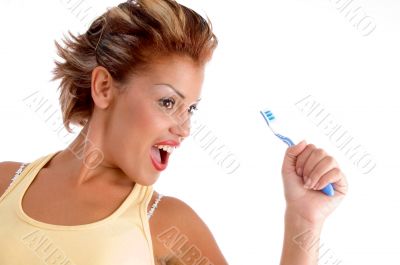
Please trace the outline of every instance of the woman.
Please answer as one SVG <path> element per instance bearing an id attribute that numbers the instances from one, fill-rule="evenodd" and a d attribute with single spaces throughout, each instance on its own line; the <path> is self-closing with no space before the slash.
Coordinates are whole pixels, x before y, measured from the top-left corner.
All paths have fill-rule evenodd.
<path id="1" fill-rule="evenodd" d="M 206 65 L 218 43 L 210 23 L 193 11 L 171 0 L 141 0 L 125 2 L 111 9 L 94 21 L 86 33 L 65 41 L 65 48 L 56 43 L 59 55 L 65 62 L 56 62 L 53 80 L 60 79 L 60 102 L 65 128 L 70 131 L 70 124 L 83 126 L 79 135 L 67 148 L 41 157 L 31 163 L 2 162 L 0 168 L 0 264 L 136 264 L 140 265 L 157 264 L 227 264 L 207 226 L 188 205 L 176 198 L 160 196 L 152 187 L 161 172 L 166 169 L 170 155 L 190 133 L 190 118 L 199 99 Z M 317 264 L 317 247 L 313 248 L 326 218 L 337 206 L 347 191 L 346 180 L 334 159 L 321 149 L 304 142 L 287 149 L 282 166 L 286 202 L 285 231 L 281 264 Z M 328 183 L 333 183 L 336 193 L 335 197 L 327 197 L 318 191 Z"/>

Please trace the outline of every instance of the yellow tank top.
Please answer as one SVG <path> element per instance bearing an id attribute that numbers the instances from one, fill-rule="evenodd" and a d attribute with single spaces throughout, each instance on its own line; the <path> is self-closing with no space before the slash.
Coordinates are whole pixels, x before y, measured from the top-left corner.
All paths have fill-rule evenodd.
<path id="1" fill-rule="evenodd" d="M 7 265 L 109 265 L 154 265 L 153 250 L 149 225 L 147 215 L 147 207 L 153 193 L 153 187 L 140 185 L 136 183 L 128 196 L 118 209 L 109 216 L 102 220 L 87 224 L 70 226 L 48 224 L 30 218 L 22 209 L 22 199 L 27 189 L 39 171 L 57 152 L 39 158 L 29 164 L 0 198 L 0 265 Z"/>

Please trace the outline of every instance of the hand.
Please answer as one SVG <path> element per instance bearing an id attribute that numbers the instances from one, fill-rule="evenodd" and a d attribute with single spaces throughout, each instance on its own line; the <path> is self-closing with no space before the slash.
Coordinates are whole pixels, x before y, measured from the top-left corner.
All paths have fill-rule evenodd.
<path id="1" fill-rule="evenodd" d="M 304 140 L 298 144 L 287 149 L 282 166 L 282 171 L 287 209 L 292 215 L 294 214 L 313 224 L 320 224 L 334 211 L 346 194 L 348 189 L 348 185 L 346 179 L 334 158 L 330 156 L 322 149 L 317 148 L 312 144 L 307 144 Z M 329 183 L 331 183 L 335 191 L 335 195 L 330 197 L 319 191 Z"/>

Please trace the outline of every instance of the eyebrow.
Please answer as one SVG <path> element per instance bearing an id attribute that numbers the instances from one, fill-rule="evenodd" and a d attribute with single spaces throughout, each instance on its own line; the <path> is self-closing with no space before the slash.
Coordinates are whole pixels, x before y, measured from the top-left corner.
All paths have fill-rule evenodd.
<path id="1" fill-rule="evenodd" d="M 183 99 L 185 99 L 185 96 L 183 94 L 170 84 L 166 83 L 158 83 L 154 85 L 164 85 L 169 87 L 178 95 Z M 198 99 L 196 100 L 199 101 L 202 99 L 200 98 Z"/>

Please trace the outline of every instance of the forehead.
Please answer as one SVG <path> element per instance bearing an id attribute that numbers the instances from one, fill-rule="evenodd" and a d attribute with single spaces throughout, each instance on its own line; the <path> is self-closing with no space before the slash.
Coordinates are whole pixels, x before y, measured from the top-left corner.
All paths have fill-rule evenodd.
<path id="1" fill-rule="evenodd" d="M 170 79 L 174 78 L 174 80 L 183 82 L 186 81 L 192 82 L 197 81 L 202 81 L 203 76 L 204 72 L 204 65 L 199 65 L 194 62 L 191 58 L 182 56 L 171 56 L 167 57 L 161 58 L 149 64 L 149 67 L 145 74 L 152 78 L 157 79 Z"/>
<path id="2" fill-rule="evenodd" d="M 177 90 L 185 97 L 198 96 L 200 92 L 204 78 L 204 72 L 205 66 L 194 63 L 192 59 L 187 57 L 173 56 L 175 57 L 166 57 L 153 62 L 150 64 L 142 71 L 133 76 L 129 83 L 133 86 L 137 85 L 136 87 L 149 87 L 160 86 L 156 84 L 162 84 L 161 87 L 171 90 Z"/>

